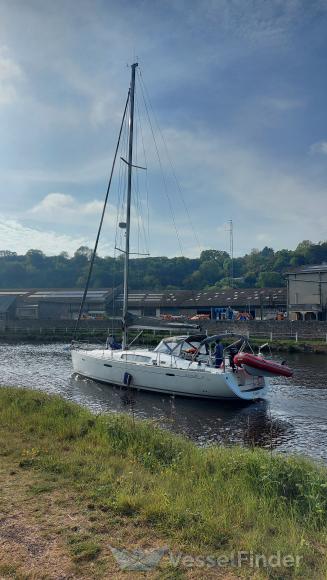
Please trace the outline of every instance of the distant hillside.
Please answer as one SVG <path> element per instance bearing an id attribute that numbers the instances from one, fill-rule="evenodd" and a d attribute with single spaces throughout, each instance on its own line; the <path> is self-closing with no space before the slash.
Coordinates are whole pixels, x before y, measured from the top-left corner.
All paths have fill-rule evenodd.
<path id="1" fill-rule="evenodd" d="M 133 289 L 149 289 L 153 290 L 170 289 L 195 289 L 224 288 L 229 286 L 229 278 L 231 267 L 230 257 L 226 252 L 217 250 L 204 250 L 198 258 L 177 257 L 173 258 L 160 257 L 131 259 L 130 284 Z M 86 247 L 80 247 L 71 258 L 64 252 L 56 256 L 46 256 L 39 250 L 31 249 L 24 255 L 18 255 L 14 252 L 0 250 L 0 288 L 47 288 L 84 287 L 92 251 Z M 249 254 L 233 259 L 234 287 L 277 287 L 286 284 L 283 275 L 289 268 L 309 264 L 318 264 L 327 261 L 327 242 L 313 243 L 305 239 L 294 251 L 284 249 L 276 252 L 271 248 L 265 247 L 260 251 L 254 248 Z M 123 256 L 116 258 L 108 257 L 102 258 L 96 257 L 91 287 L 113 287 L 121 283 L 123 278 Z"/>

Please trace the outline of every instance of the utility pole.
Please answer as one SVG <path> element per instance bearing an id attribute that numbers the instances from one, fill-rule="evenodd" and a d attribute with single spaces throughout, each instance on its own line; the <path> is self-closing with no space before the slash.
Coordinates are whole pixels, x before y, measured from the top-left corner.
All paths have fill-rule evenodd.
<path id="1" fill-rule="evenodd" d="M 129 266 L 130 240 L 130 219 L 131 201 L 132 179 L 133 155 L 133 139 L 134 117 L 134 105 L 135 83 L 135 74 L 138 63 L 134 63 L 131 68 L 132 70 L 131 74 L 130 97 L 129 122 L 129 136 L 128 159 L 128 172 L 127 195 L 126 224 L 125 254 L 124 271 L 124 287 L 123 310 L 123 342 L 122 347 L 127 348 L 128 301 L 128 288 Z"/>
<path id="2" fill-rule="evenodd" d="M 234 285 L 234 274 L 233 253 L 233 221 L 229 219 L 229 232 L 230 252 L 229 250 L 230 256 L 230 274 L 229 279 L 230 277 L 229 284 L 229 285 L 232 289 Z"/>

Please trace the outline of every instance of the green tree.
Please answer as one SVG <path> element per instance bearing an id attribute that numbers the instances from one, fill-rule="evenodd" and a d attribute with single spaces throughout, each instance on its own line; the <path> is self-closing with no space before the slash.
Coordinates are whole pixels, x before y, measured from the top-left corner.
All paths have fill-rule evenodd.
<path id="1" fill-rule="evenodd" d="M 282 286 L 286 283 L 285 282 L 282 276 L 279 272 L 262 272 L 259 274 L 257 286 L 260 287 L 278 287 Z"/>
<path id="2" fill-rule="evenodd" d="M 37 269 L 43 268 L 46 258 L 45 254 L 41 251 L 36 249 L 31 249 L 26 252 L 27 263 L 33 267 Z"/>

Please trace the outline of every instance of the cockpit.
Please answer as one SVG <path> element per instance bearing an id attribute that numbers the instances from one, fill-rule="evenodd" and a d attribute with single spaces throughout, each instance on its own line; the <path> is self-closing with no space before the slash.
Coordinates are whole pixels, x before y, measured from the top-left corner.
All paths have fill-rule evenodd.
<path id="1" fill-rule="evenodd" d="M 207 344 L 201 344 L 206 337 L 206 335 L 191 335 L 187 336 L 177 336 L 167 337 L 162 340 L 154 350 L 154 352 L 163 353 L 173 356 L 188 358 L 190 358 L 196 353 L 199 355 L 208 355 L 208 348 Z"/>

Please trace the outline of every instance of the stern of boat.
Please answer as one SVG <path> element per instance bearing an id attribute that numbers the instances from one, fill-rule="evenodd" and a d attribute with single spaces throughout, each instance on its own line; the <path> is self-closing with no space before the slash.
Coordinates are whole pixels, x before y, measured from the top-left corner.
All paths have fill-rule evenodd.
<path id="1" fill-rule="evenodd" d="M 263 376 L 252 376 L 242 369 L 238 369 L 232 373 L 226 373 L 225 378 L 230 388 L 239 399 L 246 400 L 254 400 L 262 398 L 265 396 L 270 385 L 268 378 Z"/>

